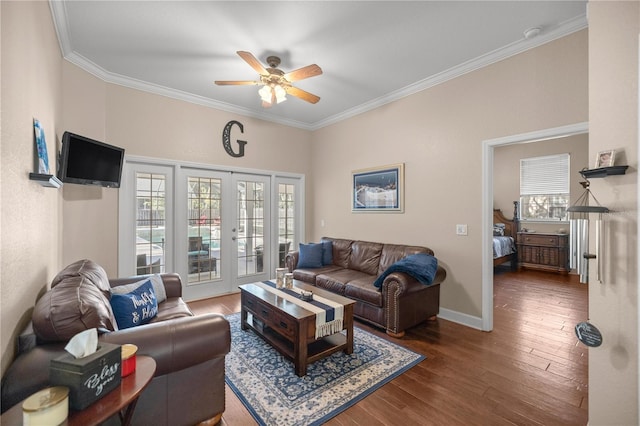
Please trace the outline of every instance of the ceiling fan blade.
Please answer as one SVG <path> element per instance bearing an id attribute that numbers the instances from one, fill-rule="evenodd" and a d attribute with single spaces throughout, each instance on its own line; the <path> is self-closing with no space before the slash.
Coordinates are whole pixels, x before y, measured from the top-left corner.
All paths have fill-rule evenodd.
<path id="1" fill-rule="evenodd" d="M 259 82 L 255 81 L 215 81 L 214 83 L 217 85 L 255 85 L 260 84 Z"/>
<path id="2" fill-rule="evenodd" d="M 255 70 L 261 75 L 269 75 L 268 71 L 264 67 L 250 52 L 244 51 L 237 51 L 237 54 L 251 66 Z"/>
<path id="3" fill-rule="evenodd" d="M 317 96 L 298 88 L 291 86 L 288 87 L 285 87 L 285 91 L 289 94 L 293 96 L 297 97 L 313 104 L 317 103 L 321 98 Z"/>
<path id="4" fill-rule="evenodd" d="M 317 64 L 312 64 L 296 70 L 286 73 L 283 77 L 289 81 L 293 82 L 301 80 L 322 74 L 322 70 Z"/>

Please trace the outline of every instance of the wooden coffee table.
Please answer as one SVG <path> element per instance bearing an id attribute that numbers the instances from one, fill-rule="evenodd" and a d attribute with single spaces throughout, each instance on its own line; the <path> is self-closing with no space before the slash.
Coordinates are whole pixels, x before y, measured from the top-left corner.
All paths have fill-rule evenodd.
<path id="1" fill-rule="evenodd" d="M 294 287 L 313 292 L 315 296 L 319 296 L 340 304 L 344 306 L 343 327 L 347 335 L 341 332 L 317 339 L 315 338 L 316 320 L 316 314 L 255 284 L 248 284 L 240 285 L 241 295 L 241 326 L 242 330 L 252 329 L 279 352 L 294 363 L 296 375 L 302 376 L 306 375 L 308 365 L 335 352 L 342 351 L 350 355 L 353 351 L 353 310 L 355 301 L 304 283 L 300 281 L 294 280 Z M 252 321 L 247 321 L 250 313 Z"/>

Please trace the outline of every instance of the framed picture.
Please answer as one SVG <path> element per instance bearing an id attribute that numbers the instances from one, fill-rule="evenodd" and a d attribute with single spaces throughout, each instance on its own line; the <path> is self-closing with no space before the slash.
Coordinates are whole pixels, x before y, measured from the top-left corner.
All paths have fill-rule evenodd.
<path id="1" fill-rule="evenodd" d="M 404 202 L 404 163 L 366 169 L 356 170 L 352 172 L 352 212 L 387 212 L 402 213 Z"/>
<path id="2" fill-rule="evenodd" d="M 36 147 L 37 151 L 37 169 L 39 174 L 49 174 L 50 172 L 48 160 L 48 156 L 46 144 L 44 131 L 38 119 L 34 118 L 33 122 Z"/>
<path id="3" fill-rule="evenodd" d="M 604 151 L 600 151 L 597 156 L 595 168 L 612 167 L 614 163 L 615 154 L 615 150 L 608 150 Z"/>

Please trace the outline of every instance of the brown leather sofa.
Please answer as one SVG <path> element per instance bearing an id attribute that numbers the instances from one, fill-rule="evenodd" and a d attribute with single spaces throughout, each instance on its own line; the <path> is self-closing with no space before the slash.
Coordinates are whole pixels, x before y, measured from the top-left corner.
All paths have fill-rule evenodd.
<path id="1" fill-rule="evenodd" d="M 333 263 L 317 268 L 298 268 L 299 251 L 290 252 L 286 258 L 286 266 L 296 280 L 300 280 L 355 300 L 354 317 L 385 329 L 388 334 L 394 337 L 402 337 L 407 329 L 429 319 L 434 319 L 439 311 L 439 299 L 440 285 L 446 277 L 446 271 L 438 265 L 433 282 L 429 285 L 423 284 L 406 272 L 394 272 L 386 276 L 380 289 L 374 286 L 374 281 L 396 262 L 412 254 L 425 253 L 433 256 L 434 252 L 427 247 L 389 244 L 324 237 L 320 241 L 331 241 Z"/>
<path id="2" fill-rule="evenodd" d="M 229 323 L 222 315 L 212 314 L 194 316 L 181 297 L 182 285 L 179 274 L 160 274 L 167 298 L 158 305 L 158 314 L 149 324 L 118 330 L 109 303 L 111 288 L 140 281 L 144 276 L 108 280 L 103 269 L 92 261 L 84 260 L 68 266 L 52 281 L 52 287 L 36 304 L 32 321 L 34 333 L 25 333 L 20 339 L 17 357 L 2 378 L 2 408 L 3 412 L 35 392 L 48 386 L 50 360 L 64 354 L 64 347 L 70 337 L 87 328 L 105 329 L 98 340 L 118 344 L 130 343 L 138 345 L 138 355 L 149 355 L 156 361 L 157 367 L 154 378 L 139 398 L 132 421 L 132 425 L 193 425 L 203 422 L 214 424 L 218 422 L 225 408 L 224 362 L 230 347 L 230 334 Z"/>

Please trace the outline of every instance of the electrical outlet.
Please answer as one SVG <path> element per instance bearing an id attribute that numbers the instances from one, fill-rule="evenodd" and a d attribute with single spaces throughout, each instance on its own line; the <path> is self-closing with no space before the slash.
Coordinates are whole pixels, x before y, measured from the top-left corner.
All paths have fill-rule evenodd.
<path id="1" fill-rule="evenodd" d="M 467 232 L 467 224 L 457 224 L 456 227 L 456 234 L 459 235 L 465 235 L 465 237 L 468 233 Z"/>

